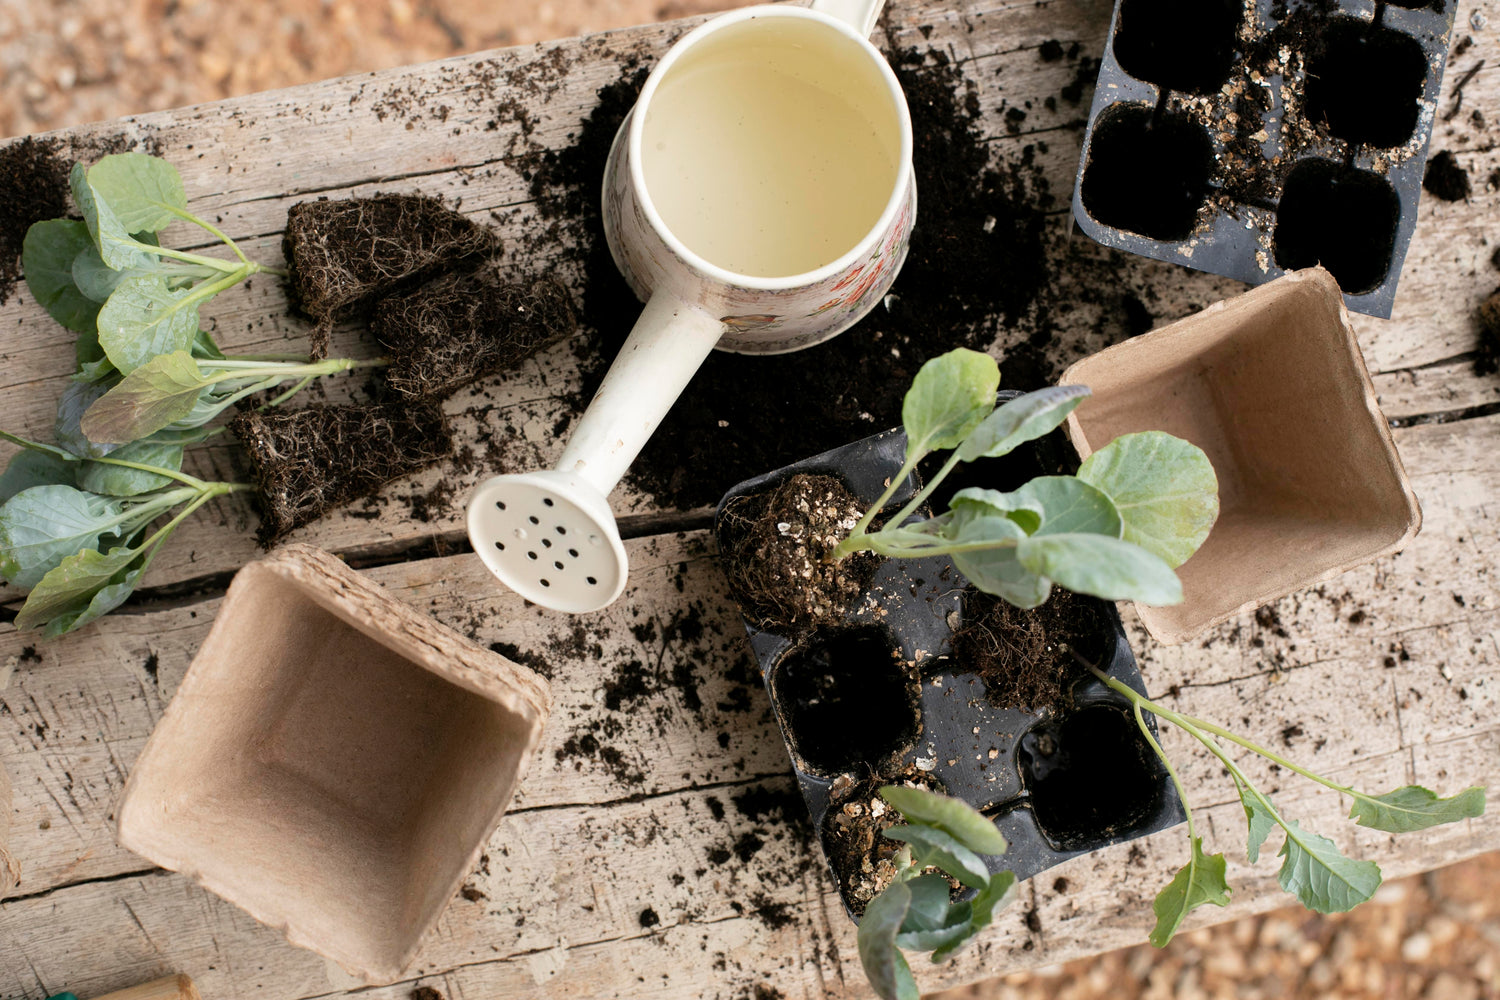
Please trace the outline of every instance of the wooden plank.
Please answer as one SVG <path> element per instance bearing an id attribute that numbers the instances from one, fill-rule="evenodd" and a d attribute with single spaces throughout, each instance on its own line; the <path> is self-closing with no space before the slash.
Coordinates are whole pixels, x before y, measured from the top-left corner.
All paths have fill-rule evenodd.
<path id="1" fill-rule="evenodd" d="M 497 224 L 519 271 L 558 273 L 578 292 L 583 278 L 555 245 L 524 250 L 537 227 L 526 174 L 538 154 L 566 146 L 596 102 L 598 88 L 619 78 L 625 63 L 648 64 L 695 19 L 571 41 L 491 52 L 54 133 L 81 157 L 120 137 L 148 142 L 182 170 L 194 210 L 216 221 L 258 259 L 280 262 L 279 238 L 288 206 L 310 197 L 416 190 L 460 200 L 468 215 Z M 1103 50 L 1109 7 L 1062 0 L 990 0 L 942 7 L 896 3 L 890 7 L 885 44 L 951 52 L 974 83 L 997 156 L 1016 158 L 1024 145 L 1046 144 L 1037 161 L 1062 210 L 1075 172 L 1081 132 L 1067 126 L 1080 112 L 1063 100 L 1054 113 L 1045 105 L 1079 74 L 1077 60 L 1044 61 L 1036 52 L 1042 41 L 1057 39 L 1091 57 Z M 295 536 L 341 553 L 387 550 L 459 533 L 462 500 L 474 483 L 493 472 L 549 463 L 561 450 L 563 429 L 579 404 L 578 342 L 553 349 L 515 372 L 452 399 L 448 406 L 459 442 L 473 446 L 477 458 L 392 484 L 372 506 L 335 514 Z M 1356 320 L 1372 368 L 1390 372 L 1431 363 L 1474 349 L 1473 308 L 1493 284 L 1483 222 L 1498 210 L 1490 187 L 1478 183 L 1469 205 L 1426 200 L 1394 320 Z M 1042 302 L 1058 319 L 1051 350 L 1059 364 L 1103 347 L 1121 326 L 1110 299 L 1100 302 L 1099 288 L 1134 294 L 1163 323 L 1239 290 L 1235 282 L 1095 248 L 1059 215 L 1045 245 L 1058 279 Z M 22 293 L 0 308 L 0 427 L 48 438 L 56 399 L 71 368 L 71 338 Z M 241 529 L 255 524 L 246 500 L 236 495 L 187 525 L 152 567 L 147 585 L 169 584 L 230 571 L 254 556 L 253 544 Z M 303 342 L 307 324 L 288 316 L 279 282 L 261 279 L 212 303 L 205 319 L 228 346 L 247 351 L 293 351 Z M 233 447 L 204 448 L 190 468 L 232 478 L 239 463 Z M 350 325 L 335 333 L 335 351 L 360 358 L 378 353 L 368 336 Z M 626 484 L 613 498 L 626 515 L 660 512 L 660 504 Z M 1493 100 L 1500 76 L 1486 69 L 1465 90 L 1474 107 Z M 432 521 L 415 520 L 412 499 L 452 491 Z M 1495 153 L 1477 147 L 1461 156 L 1475 177 L 1488 176 Z M 1020 136 L 1005 128 L 1004 111 L 1032 104 Z M 1434 148 L 1471 138 L 1460 122 L 1440 133 Z M 192 246 L 199 236 L 184 224 L 167 231 L 168 242 Z M 360 383 L 345 378 L 328 384 L 330 398 L 343 398 Z M 1028 334 L 1020 330 L 1002 337 L 994 349 L 1001 354 Z M 1482 0 L 1459 13 L 1485 12 L 1500 0 Z M 1487 388 L 1473 382 L 1461 395 L 1487 397 Z M 1417 394 L 1413 403 L 1447 406 Z M 1483 57 L 1483 36 L 1469 58 Z"/>
<path id="2" fill-rule="evenodd" d="M 475 873 L 474 888 L 486 898 L 455 901 L 424 946 L 408 983 L 359 995 L 405 999 L 418 982 L 434 985 L 450 996 L 609 996 L 742 998 L 759 982 L 793 996 L 868 997 L 858 966 L 852 933 L 810 843 L 790 826 L 776 831 L 749 858 L 705 863 L 704 845 L 767 829 L 710 802 L 723 793 L 690 792 L 601 809 L 582 807 L 512 813 L 491 840 L 488 871 Z M 0 904 L 0 982 L 8 995 L 41 996 L 65 986 L 88 994 L 158 975 L 166 968 L 188 969 L 205 994 L 230 1000 L 341 995 L 348 981 L 310 953 L 289 948 L 271 931 L 176 875 L 154 873 L 76 886 Z M 1176 830 L 1075 860 L 1029 883 L 981 940 L 949 966 L 917 969 L 927 989 L 1068 959 L 1141 940 L 1151 921 L 1149 900 L 1182 860 L 1183 831 Z M 1492 816 L 1397 839 L 1349 827 L 1338 795 L 1283 794 L 1282 809 L 1335 838 L 1344 848 L 1379 862 L 1390 878 L 1471 855 L 1500 843 L 1500 821 Z M 1500 731 L 1488 730 L 1453 741 L 1365 760 L 1350 779 L 1382 786 L 1406 780 L 1483 781 L 1500 757 Z M 1230 863 L 1235 905 L 1193 915 L 1192 926 L 1241 916 L 1282 904 L 1268 857 L 1252 873 L 1238 857 Z M 1243 813 L 1236 801 L 1199 809 L 1199 819 L 1215 846 L 1233 854 L 1243 846 Z"/>
<path id="3" fill-rule="evenodd" d="M 542 657 L 554 675 L 555 712 L 537 762 L 472 885 L 488 899 L 455 901 L 418 963 L 454 990 L 531 989 L 541 996 L 606 989 L 622 968 L 641 969 L 643 995 L 733 997 L 749 976 L 762 975 L 784 992 L 861 988 L 849 936 L 786 773 L 786 760 L 705 535 L 692 533 L 631 541 L 633 584 L 621 601 L 602 614 L 573 619 L 530 608 L 493 588 L 471 556 L 426 560 L 371 571 L 406 600 L 483 642 L 507 643 Z M 1500 435 L 1500 417 L 1398 430 L 1427 509 L 1426 528 L 1407 552 L 1229 624 L 1202 643 L 1164 649 L 1135 636 L 1148 683 L 1175 707 L 1218 720 L 1341 781 L 1379 788 L 1428 779 L 1448 790 L 1484 780 L 1496 761 L 1497 609 L 1487 567 L 1495 562 L 1496 529 L 1484 514 L 1499 473 L 1486 461 Z M 121 783 L 218 606 L 211 600 L 134 613 L 26 655 L 21 636 L 0 635 L 0 663 L 14 657 L 11 683 L 0 695 L 0 752 L 16 780 L 16 850 L 24 865 L 23 898 L 0 908 L 0 934 L 16 948 L 3 987 L 29 995 L 64 980 L 95 990 L 183 967 L 222 997 L 314 996 L 339 986 L 319 959 L 287 947 L 232 908 L 170 876 L 141 874 L 143 862 L 114 846 L 107 819 Z M 939 973 L 936 986 L 1140 940 L 1149 921 L 1149 898 L 1180 860 L 1181 831 L 1150 839 L 1140 868 L 1127 847 L 1101 853 L 1044 876 L 972 958 Z M 1290 810 L 1401 873 L 1500 846 L 1500 826 L 1490 819 L 1400 840 L 1348 829 L 1338 801 L 1253 759 L 1246 770 Z M 1240 845 L 1239 809 L 1217 763 L 1170 729 L 1164 736 L 1221 850 Z M 1208 918 L 1251 912 L 1280 902 L 1268 872 L 1237 866 L 1237 908 Z M 755 788 L 791 805 L 758 817 L 738 811 L 733 800 Z M 728 956 L 722 969 L 681 961 L 686 943 Z M 589 734 L 621 755 L 577 749 Z M 1040 935 L 1024 923 L 1028 905 L 1039 907 Z M 662 920 L 658 927 L 639 926 L 647 907 Z M 694 678 L 663 682 L 686 665 Z M 715 847 L 732 855 L 715 865 L 708 856 Z"/>

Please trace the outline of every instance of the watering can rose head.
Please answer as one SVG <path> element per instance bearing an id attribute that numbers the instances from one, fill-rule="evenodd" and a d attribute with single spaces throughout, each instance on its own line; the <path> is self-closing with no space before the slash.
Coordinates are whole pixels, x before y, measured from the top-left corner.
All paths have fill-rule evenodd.
<path id="1" fill-rule="evenodd" d="M 1151 605 L 1176 604 L 1184 598 L 1176 571 L 1203 543 L 1219 514 L 1218 483 L 1213 469 L 1202 449 L 1164 432 L 1152 431 L 1123 435 L 1085 460 L 1074 476 L 1038 476 L 1011 493 L 970 487 L 955 493 L 947 510 L 924 520 L 910 519 L 958 463 L 999 457 L 1056 429 L 1090 392 L 1085 386 L 1056 386 L 1025 394 L 995 406 L 1000 376 L 997 362 L 986 354 L 961 348 L 928 361 L 919 371 L 903 402 L 906 458 L 887 489 L 832 552 L 835 561 L 864 550 L 901 558 L 948 555 L 975 587 L 1025 609 L 1045 603 L 1053 585 L 1109 600 L 1132 600 Z M 914 497 L 878 531 L 868 530 L 872 521 L 924 457 L 948 450 L 947 460 Z"/>

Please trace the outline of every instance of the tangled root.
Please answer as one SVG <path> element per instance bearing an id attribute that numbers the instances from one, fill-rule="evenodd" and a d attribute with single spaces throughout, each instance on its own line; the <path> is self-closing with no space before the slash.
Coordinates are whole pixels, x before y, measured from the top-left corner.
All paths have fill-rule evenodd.
<path id="1" fill-rule="evenodd" d="M 502 279 L 491 262 L 472 273 L 443 276 L 413 291 L 383 298 L 376 306 L 370 326 L 392 361 L 385 375 L 389 386 L 410 397 L 445 396 L 480 377 L 511 369 L 544 347 L 575 333 L 578 324 L 567 290 L 553 278 L 513 284 Z"/>
<path id="2" fill-rule="evenodd" d="M 386 483 L 437 462 L 451 452 L 452 444 L 445 416 L 436 401 L 404 401 L 398 404 L 358 406 L 314 406 L 299 411 L 243 412 L 229 426 L 249 453 L 263 517 L 256 537 L 267 549 L 291 530 L 315 520 L 334 508 L 373 493 Z"/>
<path id="3" fill-rule="evenodd" d="M 439 199 L 415 195 L 378 195 L 374 197 L 301 202 L 290 209 L 282 247 L 288 264 L 290 296 L 295 307 L 318 323 L 312 335 L 311 353 L 315 359 L 326 355 L 329 333 L 334 321 L 378 297 L 464 261 L 499 252 L 500 240 L 494 232 L 445 207 Z"/>
<path id="4" fill-rule="evenodd" d="M 722 561 L 735 595 L 745 616 L 763 627 L 838 620 L 867 588 L 880 559 L 869 552 L 857 553 L 836 563 L 826 561 L 833 548 L 847 535 L 864 510 L 856 497 L 836 477 L 796 474 L 769 492 L 733 498 L 725 507 L 721 517 Z"/>

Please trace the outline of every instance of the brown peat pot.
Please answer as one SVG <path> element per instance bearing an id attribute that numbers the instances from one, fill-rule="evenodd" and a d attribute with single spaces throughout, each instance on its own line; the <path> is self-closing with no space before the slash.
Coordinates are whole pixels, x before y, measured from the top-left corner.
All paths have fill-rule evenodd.
<path id="1" fill-rule="evenodd" d="M 1233 616 L 1402 549 L 1420 530 L 1421 512 L 1378 404 L 1337 283 L 1326 270 L 1310 267 L 1079 361 L 1064 373 L 1061 384 L 1087 384 L 1093 393 L 1068 419 L 1067 432 L 1082 458 L 1122 434 L 1148 430 L 1165 430 L 1204 449 L 1218 474 L 1221 514 L 1206 542 L 1179 570 L 1187 600 L 1175 607 L 1136 607 L 1143 622 L 1159 642 L 1180 643 Z"/>
<path id="2" fill-rule="evenodd" d="M 117 811 L 121 844 L 168 869 L 182 872 L 285 935 L 291 943 L 314 950 L 370 982 L 395 981 L 477 860 L 527 769 L 550 707 L 548 685 L 539 676 L 418 613 L 326 552 L 293 544 L 237 573 L 206 639 L 130 776 Z"/>

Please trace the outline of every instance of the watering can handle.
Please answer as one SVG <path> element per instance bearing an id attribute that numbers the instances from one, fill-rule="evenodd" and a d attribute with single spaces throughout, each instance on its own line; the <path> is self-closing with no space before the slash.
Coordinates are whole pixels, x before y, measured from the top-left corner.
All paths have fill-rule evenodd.
<path id="1" fill-rule="evenodd" d="M 844 21 L 850 25 L 863 37 L 868 37 L 874 29 L 886 0 L 814 0 L 811 6 L 813 10 L 830 15 Z"/>
<path id="2" fill-rule="evenodd" d="M 555 469 L 579 476 L 605 496 L 613 489 L 718 341 L 724 329 L 720 321 L 659 287 L 652 295 L 571 437 Z"/>

